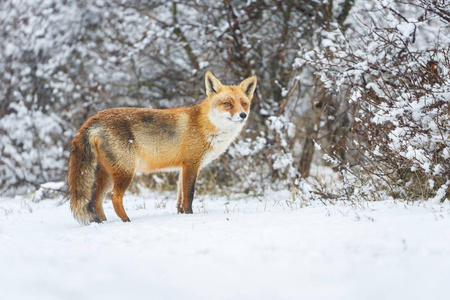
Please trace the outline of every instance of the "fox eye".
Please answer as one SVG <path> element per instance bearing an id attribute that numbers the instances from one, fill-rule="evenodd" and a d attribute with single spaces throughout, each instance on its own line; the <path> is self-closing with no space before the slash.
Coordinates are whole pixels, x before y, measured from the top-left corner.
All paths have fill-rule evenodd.
<path id="1" fill-rule="evenodd" d="M 232 105 L 232 104 L 228 102 L 224 102 L 224 105 L 230 107 L 231 109 Z"/>
<path id="2" fill-rule="evenodd" d="M 246 107 L 247 105 L 247 103 L 242 103 L 242 107 Z"/>

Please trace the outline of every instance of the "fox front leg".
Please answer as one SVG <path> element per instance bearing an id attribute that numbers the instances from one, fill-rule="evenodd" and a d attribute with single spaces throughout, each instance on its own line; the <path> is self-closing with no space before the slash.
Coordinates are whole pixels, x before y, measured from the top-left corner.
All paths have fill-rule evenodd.
<path id="1" fill-rule="evenodd" d="M 194 196 L 195 188 L 195 184 L 198 172 L 198 167 L 190 165 L 184 165 L 180 174 L 179 191 L 177 208 L 179 213 L 192 214 L 193 212 L 192 208 L 192 204 Z"/>

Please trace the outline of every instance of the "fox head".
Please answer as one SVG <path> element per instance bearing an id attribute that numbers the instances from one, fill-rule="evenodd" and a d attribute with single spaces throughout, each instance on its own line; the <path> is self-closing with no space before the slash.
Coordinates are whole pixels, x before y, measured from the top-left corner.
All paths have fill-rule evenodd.
<path id="1" fill-rule="evenodd" d="M 210 72 L 208 71 L 205 77 L 206 93 L 208 98 L 211 102 L 211 108 L 209 114 L 209 118 L 215 126 L 221 129 L 232 129 L 236 127 L 242 127 L 248 118 L 250 106 L 253 95 L 257 82 L 256 76 L 254 75 L 244 80 L 237 86 L 222 85 L 220 81 Z"/>

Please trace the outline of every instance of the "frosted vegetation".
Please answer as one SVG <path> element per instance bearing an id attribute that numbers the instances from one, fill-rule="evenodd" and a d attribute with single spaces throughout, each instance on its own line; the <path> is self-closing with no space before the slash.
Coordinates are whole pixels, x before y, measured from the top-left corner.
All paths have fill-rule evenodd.
<path id="1" fill-rule="evenodd" d="M 161 108 L 191 105 L 204 99 L 203 75 L 209 69 L 226 84 L 237 83 L 251 74 L 258 75 L 258 87 L 252 106 L 252 113 L 248 128 L 226 154 L 204 171 L 199 179 L 198 190 L 235 191 L 261 195 L 267 190 L 282 189 L 309 199 L 381 200 L 390 197 L 399 199 L 445 201 L 450 193 L 450 7 L 447 0 L 364 1 L 360 0 L 318 1 L 202 1 L 4 0 L 0 7 L 0 195 L 26 193 L 40 188 L 42 183 L 66 181 L 70 142 L 80 125 L 97 111 L 108 108 L 126 106 Z M 177 182 L 173 175 L 159 174 L 135 180 L 152 188 Z M 325 170 L 319 166 L 324 165 L 334 170 L 325 182 L 313 170 Z"/>

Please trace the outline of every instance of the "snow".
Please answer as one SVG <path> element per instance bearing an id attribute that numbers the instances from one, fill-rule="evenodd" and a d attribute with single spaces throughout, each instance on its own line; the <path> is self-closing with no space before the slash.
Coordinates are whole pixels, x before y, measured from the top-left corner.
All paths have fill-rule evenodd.
<path id="1" fill-rule="evenodd" d="M 65 182 L 46 182 L 48 183 L 41 184 L 41 187 L 47 189 L 61 189 L 63 186 L 64 188 Z"/>
<path id="2" fill-rule="evenodd" d="M 414 24 L 410 23 L 405 23 L 397 25 L 397 28 L 404 37 L 408 37 L 412 35 L 413 35 L 414 31 L 416 30 L 416 26 Z"/>
<path id="3" fill-rule="evenodd" d="M 201 195 L 194 199 L 194 215 L 177 215 L 176 210 L 176 193 L 143 192 L 139 195 L 126 194 L 124 204 L 132 222 L 123 224 L 114 213 L 110 199 L 105 201 L 105 212 L 109 219 L 106 223 L 81 226 L 71 216 L 68 202 L 61 203 L 61 199 L 32 202 L 32 196 L 0 199 L 0 266 L 0 289 L 4 299 L 121 299 L 241 299 L 449 299 L 450 287 L 447 283 L 450 265 L 450 204 L 412 203 L 390 201 L 353 203 L 337 202 L 333 205 L 329 202 L 292 200 L 289 192 L 270 192 L 259 200 L 243 195 L 232 195 L 230 199 L 213 195 Z"/>

